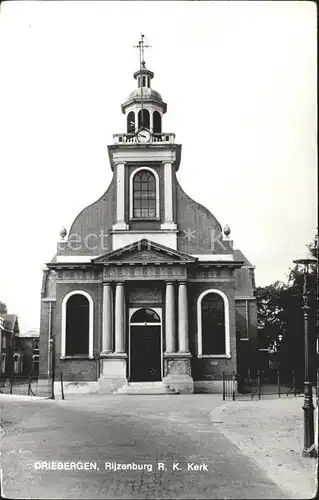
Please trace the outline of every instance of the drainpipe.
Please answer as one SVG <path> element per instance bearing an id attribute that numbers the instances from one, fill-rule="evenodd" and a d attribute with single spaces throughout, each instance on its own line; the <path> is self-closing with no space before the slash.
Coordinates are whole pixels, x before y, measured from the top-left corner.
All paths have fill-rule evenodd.
<path id="1" fill-rule="evenodd" d="M 50 374 L 50 356 L 51 358 L 50 351 L 50 343 L 52 332 L 52 301 L 50 301 L 49 304 L 49 315 L 48 334 L 48 378 Z"/>
<path id="2" fill-rule="evenodd" d="M 246 302 L 246 327 L 247 339 L 249 339 L 249 317 L 248 313 L 249 315 L 248 304 L 248 300 L 244 301 Z"/>

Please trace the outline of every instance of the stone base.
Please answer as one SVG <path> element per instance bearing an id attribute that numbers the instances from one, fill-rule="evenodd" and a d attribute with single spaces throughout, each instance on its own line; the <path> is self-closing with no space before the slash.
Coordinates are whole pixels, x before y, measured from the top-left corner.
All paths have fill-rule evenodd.
<path id="1" fill-rule="evenodd" d="M 126 385 L 123 386 L 114 393 L 117 394 L 121 394 L 150 395 L 159 395 L 176 394 L 176 391 L 165 386 L 163 382 L 159 381 L 157 382 L 130 382 Z"/>
<path id="2" fill-rule="evenodd" d="M 99 386 L 99 393 L 113 393 L 121 387 L 127 385 L 127 355 L 123 354 L 110 354 L 104 359 L 100 359 L 100 377 L 98 382 Z"/>
<path id="3" fill-rule="evenodd" d="M 168 388 L 180 393 L 194 393 L 194 385 L 193 380 L 191 376 L 191 355 L 188 353 L 164 353 L 164 372 L 163 385 Z"/>
<path id="4" fill-rule="evenodd" d="M 63 381 L 63 387 L 64 395 L 66 396 L 69 394 L 82 394 L 97 393 L 99 388 L 97 381 Z M 61 382 L 54 382 L 54 391 L 55 397 L 62 398 L 61 386 Z"/>
<path id="5" fill-rule="evenodd" d="M 169 390 L 173 390 L 176 393 L 188 393 L 190 394 L 194 392 L 194 383 L 192 377 L 185 375 L 167 375 L 169 376 L 163 378 L 163 386 Z"/>

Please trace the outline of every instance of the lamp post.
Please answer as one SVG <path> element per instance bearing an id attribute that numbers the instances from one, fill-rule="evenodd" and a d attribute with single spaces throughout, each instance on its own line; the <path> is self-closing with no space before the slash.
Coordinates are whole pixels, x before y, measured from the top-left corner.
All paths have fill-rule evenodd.
<path id="1" fill-rule="evenodd" d="M 307 282 L 309 265 L 317 262 L 316 258 L 310 257 L 299 259 L 292 261 L 296 264 L 302 265 L 304 269 L 303 300 L 303 306 L 302 306 L 304 322 L 305 348 L 305 359 L 304 382 L 304 403 L 303 407 L 304 413 L 304 447 L 302 453 L 303 457 L 316 457 L 317 455 L 314 440 L 314 413 L 313 396 L 312 383 L 310 379 L 309 368 L 309 343 L 308 320 L 308 312 L 309 308 L 308 301 L 308 291 Z"/>
<path id="2" fill-rule="evenodd" d="M 55 379 L 55 372 L 56 368 L 55 363 L 55 338 L 53 335 L 50 340 L 51 361 L 51 399 L 55 399 L 54 387 Z"/>

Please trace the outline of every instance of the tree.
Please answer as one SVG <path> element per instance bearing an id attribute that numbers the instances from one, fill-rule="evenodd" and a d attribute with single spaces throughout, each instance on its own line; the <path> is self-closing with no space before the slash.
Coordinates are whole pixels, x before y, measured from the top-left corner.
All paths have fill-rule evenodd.
<path id="1" fill-rule="evenodd" d="M 4 302 L 0 301 L 0 314 L 7 314 L 7 306 Z"/>
<path id="2" fill-rule="evenodd" d="M 256 292 L 257 300 L 258 326 L 259 335 L 258 336 L 259 348 L 278 347 L 274 350 L 276 360 L 279 364 L 282 371 L 290 375 L 292 370 L 296 370 L 298 378 L 297 383 L 301 389 L 304 379 L 304 335 L 303 300 L 304 270 L 301 265 L 296 265 L 290 269 L 289 278 L 287 285 L 278 281 L 265 287 L 259 287 Z M 309 360 L 311 380 L 314 384 L 316 377 L 316 335 L 317 311 L 318 263 L 310 265 L 307 279 L 308 301 L 309 309 L 308 313 L 309 339 L 309 346 L 310 356 Z M 317 258 L 318 252 L 318 239 L 317 234 L 313 241 L 307 246 L 312 255 Z M 279 342 L 279 335 L 283 336 Z"/>
<path id="3" fill-rule="evenodd" d="M 283 331 L 285 324 L 285 310 L 283 300 L 283 294 L 287 287 L 284 283 L 278 281 L 265 287 L 258 287 L 256 292 L 258 323 L 258 332 L 259 348 L 266 348 L 272 345 L 278 339 L 278 335 Z"/>

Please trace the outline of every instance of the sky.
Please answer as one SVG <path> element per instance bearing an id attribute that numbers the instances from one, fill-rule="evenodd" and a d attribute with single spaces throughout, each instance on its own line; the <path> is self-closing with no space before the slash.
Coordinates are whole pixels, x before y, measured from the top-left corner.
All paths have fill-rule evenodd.
<path id="1" fill-rule="evenodd" d="M 54 256 L 61 227 L 69 229 L 76 215 L 105 192 L 112 178 L 106 147 L 113 142 L 112 134 L 127 131 L 120 105 L 137 85 L 132 73 L 139 68 L 138 50 L 134 48 L 143 33 L 150 48 L 145 50 L 146 65 L 156 74 L 151 84 L 169 106 L 163 121 L 163 131 L 176 133 L 176 142 L 182 145 L 182 161 L 177 177 L 186 193 L 209 209 L 223 225 L 229 224 L 235 248 L 240 248 L 255 266 L 256 286 L 263 286 L 278 280 L 285 281 L 293 259 L 303 256 L 317 229 L 317 101 L 316 6 L 314 2 L 244 2 L 78 1 L 63 2 L 2 2 L 0 9 L 0 153 L 1 182 L 0 300 L 6 303 L 10 313 L 18 313 L 21 331 L 39 326 L 42 266 Z"/>

